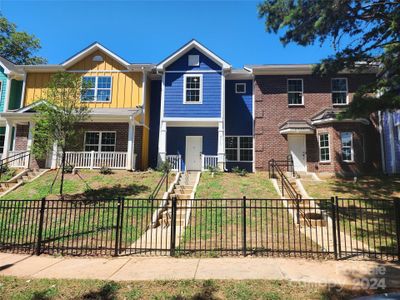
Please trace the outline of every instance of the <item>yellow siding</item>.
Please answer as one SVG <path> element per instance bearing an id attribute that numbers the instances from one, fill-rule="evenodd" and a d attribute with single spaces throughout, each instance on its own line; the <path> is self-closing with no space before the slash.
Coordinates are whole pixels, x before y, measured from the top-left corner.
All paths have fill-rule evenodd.
<path id="1" fill-rule="evenodd" d="M 68 71 L 91 71 L 93 72 L 81 73 L 77 73 L 83 76 L 112 76 L 112 88 L 111 101 L 106 103 L 90 103 L 88 107 L 95 108 L 133 108 L 142 103 L 142 72 L 126 72 L 126 68 L 105 54 L 98 51 L 83 59 L 68 69 Z M 25 106 L 44 98 L 46 94 L 46 88 L 50 80 L 52 73 L 28 73 L 26 83 L 26 88 L 24 102 Z M 93 62 L 92 59 L 96 55 L 103 55 L 104 61 L 99 63 Z"/>

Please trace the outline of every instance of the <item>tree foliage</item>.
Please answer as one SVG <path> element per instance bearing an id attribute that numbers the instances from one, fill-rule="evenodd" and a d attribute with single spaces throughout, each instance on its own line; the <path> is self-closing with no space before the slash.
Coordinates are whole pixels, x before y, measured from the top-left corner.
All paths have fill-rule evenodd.
<path id="1" fill-rule="evenodd" d="M 37 64 L 46 63 L 45 59 L 39 56 L 35 56 L 35 53 L 41 48 L 39 39 L 32 35 L 22 31 L 17 31 L 17 26 L 13 23 L 9 22 L 4 16 L 0 16 L 0 56 L 5 58 L 16 64 Z"/>
<path id="2" fill-rule="evenodd" d="M 65 153 L 70 146 L 77 143 L 80 132 L 79 123 L 84 122 L 89 119 L 90 110 L 87 105 L 81 102 L 81 95 L 88 87 L 82 86 L 82 82 L 80 77 L 73 73 L 64 73 L 60 72 L 53 75 L 49 83 L 45 99 L 36 107 L 35 126 L 33 134 L 34 140 L 32 151 L 36 158 L 44 158 L 53 148 L 53 144 L 56 143 L 59 149 L 62 154 L 61 158 L 62 180 L 63 182 L 65 162 Z M 61 184 L 60 193 L 61 195 L 63 184 Z"/>
<path id="3" fill-rule="evenodd" d="M 379 72 L 375 81 L 360 88 L 356 93 L 345 114 L 353 117 L 364 116 L 381 109 L 395 109 L 400 108 L 400 0 L 370 0 L 366 1 L 352 0 L 265 0 L 258 7 L 259 17 L 265 19 L 266 32 L 281 33 L 280 41 L 285 45 L 292 42 L 305 46 L 315 44 L 332 43 L 335 54 L 324 59 L 315 67 L 315 73 L 322 75 L 332 75 L 346 69 L 355 70 L 361 72 L 367 68 L 379 66 Z"/>

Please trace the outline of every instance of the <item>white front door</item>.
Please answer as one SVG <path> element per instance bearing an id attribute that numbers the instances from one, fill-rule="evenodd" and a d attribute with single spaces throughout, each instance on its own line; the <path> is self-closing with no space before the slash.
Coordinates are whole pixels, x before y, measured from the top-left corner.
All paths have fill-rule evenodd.
<path id="1" fill-rule="evenodd" d="M 202 136 L 186 136 L 186 147 L 185 156 L 186 170 L 193 170 L 200 171 L 202 166 L 201 165 L 202 142 Z"/>
<path id="2" fill-rule="evenodd" d="M 288 135 L 289 153 L 292 155 L 293 159 L 294 167 L 295 171 L 307 171 L 306 158 L 306 144 L 305 135 Z"/>

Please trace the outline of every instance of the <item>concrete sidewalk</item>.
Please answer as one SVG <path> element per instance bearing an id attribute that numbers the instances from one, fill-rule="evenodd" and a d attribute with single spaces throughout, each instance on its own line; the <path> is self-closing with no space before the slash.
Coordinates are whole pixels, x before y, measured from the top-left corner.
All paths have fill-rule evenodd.
<path id="1" fill-rule="evenodd" d="M 400 265 L 392 263 L 381 263 L 373 261 L 330 261 L 289 258 L 184 258 L 154 257 L 87 258 L 64 258 L 58 257 L 21 255 L 0 253 L 0 275 L 6 275 L 30 278 L 103 279 L 119 281 L 128 280 L 168 280 L 191 279 L 233 279 L 238 280 L 247 279 L 287 280 L 323 284 L 352 285 L 350 286 L 365 284 L 365 280 L 383 279 L 387 287 L 395 287 L 400 288 Z"/>

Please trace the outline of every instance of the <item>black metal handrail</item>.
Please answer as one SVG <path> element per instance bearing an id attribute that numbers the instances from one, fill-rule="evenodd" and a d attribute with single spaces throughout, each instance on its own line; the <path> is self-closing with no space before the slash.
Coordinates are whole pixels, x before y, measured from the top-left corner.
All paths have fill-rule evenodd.
<path id="1" fill-rule="evenodd" d="M 269 177 L 272 178 L 276 178 L 275 174 L 277 174 L 280 180 L 280 183 L 282 194 L 283 197 L 286 189 L 286 191 L 288 195 L 291 199 L 296 199 L 301 200 L 302 196 L 296 190 L 285 175 L 279 165 L 279 161 L 273 160 L 275 159 L 271 159 L 269 162 L 269 167 L 268 165 L 269 173 Z M 289 162 L 285 165 L 289 167 Z"/>
<path id="2" fill-rule="evenodd" d="M 28 157 L 28 167 L 29 169 L 31 153 L 30 151 L 24 151 L 19 153 L 18 153 L 5 158 L 0 160 L 0 180 L 1 182 L 2 173 L 3 175 L 4 166 L 8 166 L 9 163 Z"/>
<path id="3" fill-rule="evenodd" d="M 162 177 L 160 179 L 152 193 L 149 197 L 149 200 L 157 199 L 156 198 L 160 190 L 164 183 L 165 181 L 165 190 L 167 193 L 169 184 L 168 182 L 169 176 L 170 171 L 169 170 L 165 170 Z"/>

